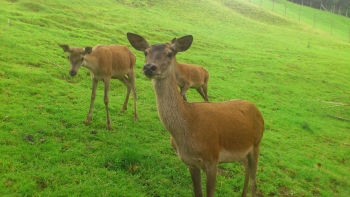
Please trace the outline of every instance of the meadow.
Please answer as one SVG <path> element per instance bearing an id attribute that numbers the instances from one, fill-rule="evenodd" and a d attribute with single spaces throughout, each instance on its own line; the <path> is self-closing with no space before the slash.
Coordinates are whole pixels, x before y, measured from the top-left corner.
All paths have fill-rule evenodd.
<path id="1" fill-rule="evenodd" d="M 322 9 L 310 8 L 308 4 L 304 6 L 294 3 L 291 1 L 280 1 L 276 0 L 272 1 L 256 0 L 251 0 L 251 2 L 257 5 L 262 8 L 269 10 L 277 14 L 279 14 L 291 19 L 302 22 L 322 31 L 326 32 L 339 39 L 350 42 L 350 29 L 349 18 L 342 16 L 338 15 L 336 11 L 333 15 L 330 11 L 327 12 Z M 321 2 L 311 1 L 316 5 Z M 227 1 L 231 3 L 235 1 L 233 1 Z"/>
<path id="2" fill-rule="evenodd" d="M 152 82 L 140 73 L 144 63 L 144 54 L 133 49 L 126 38 L 126 33 L 131 32 L 141 35 L 152 43 L 163 43 L 188 34 L 193 35 L 194 41 L 190 49 L 177 55 L 178 61 L 204 66 L 210 72 L 209 87 L 209 100 L 213 103 L 233 99 L 246 99 L 256 104 L 263 114 L 265 121 L 265 133 L 262 141 L 258 172 L 258 189 L 261 196 L 318 196 L 345 197 L 350 195 L 350 115 L 349 106 L 333 106 L 339 103 L 350 104 L 350 43 L 310 24 L 261 7 L 257 3 L 244 0 L 184 0 L 172 1 L 150 0 L 50 1 L 38 0 L 0 0 L 0 196 L 192 196 L 192 183 L 187 167 L 177 158 L 169 143 L 169 134 L 163 127 L 158 117 Z M 99 83 L 91 124 L 87 126 L 83 124 L 90 104 L 91 84 L 90 72 L 82 67 L 76 77 L 69 76 L 69 63 L 59 44 L 82 47 L 100 44 L 120 44 L 129 46 L 137 57 L 136 74 L 137 104 L 139 120 L 133 121 L 133 100 L 130 96 L 128 108 L 124 113 L 119 113 L 127 90 L 117 79 L 111 82 L 109 108 L 113 130 L 106 130 L 105 111 L 103 100 L 103 83 Z M 243 187 L 244 169 L 239 163 L 220 164 L 215 196 L 239 196 Z M 203 100 L 195 90 L 188 90 L 187 95 L 190 102 Z M 350 19 L 328 13 L 323 13 L 327 17 L 350 24 Z M 347 35 L 348 29 L 339 29 L 340 35 Z"/>

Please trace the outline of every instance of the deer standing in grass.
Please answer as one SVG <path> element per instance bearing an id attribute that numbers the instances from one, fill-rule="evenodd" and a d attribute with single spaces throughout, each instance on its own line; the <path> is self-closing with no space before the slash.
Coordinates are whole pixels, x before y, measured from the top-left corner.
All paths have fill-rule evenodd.
<path id="1" fill-rule="evenodd" d="M 175 40 L 171 43 L 151 45 L 141 36 L 131 33 L 127 33 L 127 37 L 131 45 L 137 50 L 144 51 L 146 62 L 143 68 L 143 74 L 147 77 L 152 79 L 156 97 L 158 113 L 162 123 L 171 136 L 171 145 L 180 159 L 188 166 L 193 183 L 194 195 L 197 197 L 202 197 L 201 170 L 206 173 L 206 193 L 207 197 L 212 197 L 214 193 L 216 181 L 218 163 L 225 162 L 239 162 L 245 167 L 245 178 L 242 196 L 246 196 L 248 188 L 249 178 L 250 181 L 252 196 L 256 196 L 257 187 L 256 182 L 256 174 L 257 170 L 260 144 L 263 135 L 264 127 L 264 121 L 262 115 L 255 105 L 248 101 L 242 100 L 235 100 L 217 103 L 205 102 L 197 102 L 189 103 L 184 101 L 178 92 L 175 74 L 175 57 L 178 52 L 186 51 L 191 46 L 193 39 L 192 35 L 185 36 Z"/>
<path id="2" fill-rule="evenodd" d="M 175 72 L 176 74 L 177 84 L 180 88 L 180 93 L 182 97 L 185 101 L 187 101 L 186 92 L 189 88 L 195 88 L 205 101 L 208 101 L 208 85 L 209 75 L 208 71 L 201 66 L 190 64 L 181 63 L 177 62 L 175 58 L 174 59 L 176 68 Z M 174 42 L 177 39 L 173 39 Z"/>
<path id="3" fill-rule="evenodd" d="M 69 52 L 68 59 L 70 63 L 70 69 L 69 74 L 74 77 L 78 72 L 79 68 L 82 66 L 86 67 L 90 72 L 92 80 L 92 91 L 89 111 L 86 120 L 84 121 L 85 125 L 89 124 L 92 118 L 92 111 L 94 103 L 98 81 L 104 81 L 104 102 L 106 110 L 106 119 L 107 129 L 112 129 L 108 108 L 109 99 L 108 95 L 111 79 L 117 79 L 123 83 L 126 87 L 127 91 L 124 103 L 121 112 L 124 112 L 127 108 L 128 101 L 131 90 L 132 92 L 134 103 L 134 120 L 138 119 L 136 108 L 136 100 L 135 73 L 136 57 L 127 46 L 117 45 L 96 45 L 93 49 L 92 47 L 78 48 L 73 48 L 67 45 L 60 45 L 64 52 Z"/>

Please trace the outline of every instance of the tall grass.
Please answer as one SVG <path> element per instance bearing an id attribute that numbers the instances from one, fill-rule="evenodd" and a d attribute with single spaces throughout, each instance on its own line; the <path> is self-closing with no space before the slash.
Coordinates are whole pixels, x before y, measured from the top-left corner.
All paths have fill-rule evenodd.
<path id="1" fill-rule="evenodd" d="M 128 111 L 119 114 L 126 91 L 124 85 L 117 81 L 112 81 L 110 92 L 110 110 L 113 130 L 105 131 L 105 111 L 103 101 L 103 85 L 99 85 L 93 113 L 93 119 L 89 127 L 82 124 L 88 112 L 91 89 L 91 79 L 88 71 L 82 67 L 75 78 L 68 76 L 69 65 L 65 54 L 57 44 L 68 44 L 72 46 L 93 46 L 97 44 L 119 44 L 128 45 L 125 32 L 133 32 L 142 35 L 152 43 L 168 42 L 173 38 L 189 34 L 194 36 L 193 46 L 187 51 L 178 55 L 178 61 L 202 65 L 210 72 L 209 89 L 209 100 L 215 102 L 238 98 L 250 100 L 256 104 L 262 112 L 266 121 L 265 133 L 262 141 L 258 175 L 258 186 L 261 196 L 349 196 L 350 146 L 350 123 L 333 117 L 350 118 L 349 107 L 332 107 L 327 103 L 319 101 L 349 103 L 350 46 L 348 42 L 331 35 L 327 29 L 318 29 L 307 23 L 287 16 L 298 13 L 292 9 L 285 16 L 269 9 L 263 9 L 255 3 L 241 0 L 181 0 L 177 1 L 137 0 L 114 1 L 110 0 L 84 1 L 0 0 L 0 14 L 0 192 L 1 196 L 192 196 L 192 184 L 186 166 L 176 157 L 169 144 L 169 135 L 159 121 L 152 84 L 141 73 L 144 58 L 142 53 L 135 51 L 137 62 L 138 121 L 133 121 L 131 98 Z M 220 165 L 216 188 L 216 196 L 239 196 L 243 186 L 244 169 L 237 163 Z M 187 94 L 189 101 L 203 101 L 196 91 L 189 90 Z M 306 11 L 312 13 L 310 8 L 302 8 Z M 330 21 L 333 16 L 325 15 Z"/>

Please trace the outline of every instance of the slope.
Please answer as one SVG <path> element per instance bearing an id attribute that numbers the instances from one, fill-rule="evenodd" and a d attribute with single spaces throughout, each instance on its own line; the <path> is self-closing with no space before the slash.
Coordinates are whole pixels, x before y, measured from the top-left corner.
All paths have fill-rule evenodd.
<path id="1" fill-rule="evenodd" d="M 74 46 L 92 46 L 96 44 L 120 44 L 129 45 L 125 35 L 127 31 L 142 35 L 153 43 L 169 41 L 173 38 L 189 34 L 194 36 L 193 46 L 187 51 L 178 55 L 179 61 L 202 65 L 210 72 L 209 99 L 214 102 L 238 98 L 251 100 L 262 110 L 266 123 L 266 130 L 262 144 L 258 176 L 259 191 L 264 196 L 348 196 L 350 183 L 347 177 L 349 170 L 349 123 L 328 115 L 350 118 L 348 107 L 330 107 L 318 100 L 349 103 L 349 80 L 350 45 L 320 30 L 261 8 L 257 5 L 243 0 L 194 0 L 164 1 L 119 0 L 85 1 L 2 0 L 0 11 L 0 119 L 0 164 L 0 195 L 5 196 L 190 196 L 192 192 L 190 177 L 185 165 L 175 156 L 169 145 L 169 135 L 162 126 L 158 117 L 151 82 L 141 75 L 144 54 L 134 51 L 137 57 L 138 122 L 132 120 L 131 102 L 128 110 L 123 114 L 118 113 L 123 103 L 125 88 L 120 82 L 112 81 L 110 93 L 110 109 L 113 131 L 106 131 L 102 83 L 99 87 L 91 126 L 82 124 L 88 110 L 91 84 L 89 72 L 83 68 L 75 78 L 68 76 L 69 65 L 59 44 L 68 44 Z M 243 168 L 238 164 L 222 164 L 219 169 L 216 196 L 238 196 L 243 186 Z M 189 101 L 201 101 L 200 96 L 193 91 L 188 91 Z"/>

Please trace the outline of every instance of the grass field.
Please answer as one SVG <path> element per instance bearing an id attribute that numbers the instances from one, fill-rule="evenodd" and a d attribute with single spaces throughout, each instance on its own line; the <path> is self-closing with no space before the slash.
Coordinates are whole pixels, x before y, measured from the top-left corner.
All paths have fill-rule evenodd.
<path id="1" fill-rule="evenodd" d="M 350 27 L 349 18 L 339 15 L 338 16 L 336 11 L 335 14 L 332 14 L 323 10 L 312 8 L 309 7 L 309 4 L 304 6 L 284 0 L 273 0 L 275 1 L 267 0 L 251 0 L 251 2 L 263 9 L 266 9 L 275 13 L 300 22 L 311 26 L 316 29 L 321 30 L 341 40 L 350 42 Z M 232 0 L 228 2 L 233 2 Z"/>
<path id="2" fill-rule="evenodd" d="M 169 144 L 169 133 L 163 128 L 158 117 L 152 83 L 140 73 L 145 59 L 143 53 L 132 49 L 137 57 L 137 101 L 139 120 L 133 121 L 132 96 L 126 113 L 120 114 L 126 91 L 125 86 L 116 80 L 112 81 L 109 95 L 112 130 L 106 130 L 105 111 L 103 100 L 103 83 L 99 84 L 91 125 L 83 125 L 89 108 L 91 89 L 91 79 L 87 69 L 81 68 L 76 78 L 68 75 L 69 65 L 66 55 L 57 44 L 68 44 L 72 46 L 93 46 L 97 44 L 120 44 L 130 46 L 126 38 L 127 31 L 140 34 L 152 43 L 161 43 L 189 34 L 194 35 L 194 42 L 189 50 L 176 56 L 179 61 L 203 66 L 210 72 L 209 87 L 209 101 L 216 102 L 238 98 L 250 100 L 258 106 L 265 118 L 265 133 L 262 141 L 258 172 L 258 188 L 261 196 L 316 196 L 345 197 L 350 195 L 350 115 L 349 106 L 333 106 L 332 102 L 350 104 L 350 45 L 346 39 L 340 39 L 326 30 L 259 6 L 258 2 L 250 2 L 242 0 L 183 0 L 173 1 L 149 0 L 51 1 L 35 0 L 0 0 L 0 196 L 153 196 L 192 196 L 192 183 L 186 166 L 175 155 Z M 244 170 L 240 163 L 220 164 L 215 196 L 240 196 L 243 187 Z M 324 16 L 350 25 L 350 19 L 324 12 Z M 195 90 L 188 90 L 187 95 L 189 101 L 203 101 Z M 334 31 L 347 36 L 348 29 Z"/>

